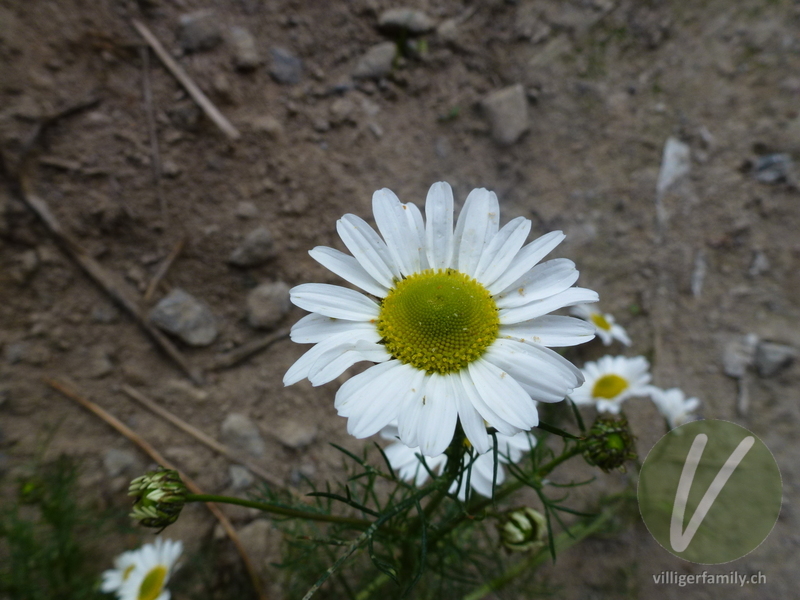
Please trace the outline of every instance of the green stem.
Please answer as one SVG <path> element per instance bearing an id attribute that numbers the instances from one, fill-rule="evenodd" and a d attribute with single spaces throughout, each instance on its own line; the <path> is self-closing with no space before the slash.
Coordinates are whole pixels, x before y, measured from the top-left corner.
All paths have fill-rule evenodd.
<path id="1" fill-rule="evenodd" d="M 505 572 L 464 597 L 463 600 L 481 600 L 488 595 L 501 589 L 507 585 L 522 573 L 527 572 L 545 562 L 550 555 L 548 547 L 544 547 L 526 559 L 520 561 L 513 565 Z M 568 549 L 575 544 L 601 530 L 614 515 L 615 507 L 606 510 L 592 518 L 575 525 L 566 531 L 558 535 L 555 540 L 555 545 L 558 553 Z"/>
<path id="2" fill-rule="evenodd" d="M 373 523 L 368 520 L 313 512 L 289 508 L 278 505 L 219 495 L 201 494 L 187 494 L 186 502 L 208 502 L 229 504 L 247 507 L 282 516 L 349 525 L 361 528 L 369 528 Z"/>

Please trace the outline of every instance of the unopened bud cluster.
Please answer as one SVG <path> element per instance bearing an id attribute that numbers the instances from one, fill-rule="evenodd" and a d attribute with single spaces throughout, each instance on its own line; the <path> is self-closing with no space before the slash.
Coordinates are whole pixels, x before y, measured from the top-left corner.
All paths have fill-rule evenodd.
<path id="1" fill-rule="evenodd" d="M 517 551 L 528 551 L 542 546 L 547 530 L 546 520 L 542 514 L 528 507 L 522 507 L 505 513 L 498 524 L 498 529 L 502 543 L 508 550 Z"/>
<path id="2" fill-rule="evenodd" d="M 146 527 L 163 528 L 176 521 L 186 501 L 187 488 L 180 478 L 178 471 L 159 469 L 158 471 L 150 472 L 133 480 L 129 487 L 129 495 L 136 498 L 131 516 Z"/>
<path id="3" fill-rule="evenodd" d="M 613 469 L 619 469 L 624 470 L 624 463 L 629 460 L 635 460 L 637 456 L 634 446 L 634 438 L 629 429 L 627 419 L 622 417 L 599 416 L 589 431 L 584 443 L 585 447 L 583 454 L 586 461 L 591 465 L 596 466 L 607 472 Z"/>

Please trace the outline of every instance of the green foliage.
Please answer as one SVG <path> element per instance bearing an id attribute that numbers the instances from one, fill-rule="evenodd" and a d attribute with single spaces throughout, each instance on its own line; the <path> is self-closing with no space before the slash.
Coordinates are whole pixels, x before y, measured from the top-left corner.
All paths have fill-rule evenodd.
<path id="1" fill-rule="evenodd" d="M 103 534 L 103 521 L 92 509 L 79 503 L 76 481 L 79 472 L 73 459 L 63 456 L 54 461 L 36 468 L 32 475 L 21 481 L 17 498 L 0 506 L 0 598 L 12 600 L 90 600 L 108 598 L 97 589 L 98 578 L 96 554 L 90 549 Z"/>

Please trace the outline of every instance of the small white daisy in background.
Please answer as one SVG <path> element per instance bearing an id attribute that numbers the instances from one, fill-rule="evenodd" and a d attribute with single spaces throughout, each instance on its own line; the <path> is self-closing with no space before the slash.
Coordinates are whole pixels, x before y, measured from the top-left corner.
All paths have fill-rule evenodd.
<path id="1" fill-rule="evenodd" d="M 566 236 L 554 231 L 524 246 L 532 222 L 520 216 L 500 229 L 498 197 L 484 188 L 471 191 L 454 227 L 453 190 L 442 181 L 429 188 L 424 216 L 413 203 L 404 204 L 387 188 L 373 194 L 373 213 L 382 238 L 363 219 L 348 213 L 337 222 L 337 232 L 353 256 L 328 247 L 315 247 L 309 254 L 322 265 L 371 296 L 334 285 L 307 283 L 291 289 L 292 303 L 311 312 L 292 328 L 292 341 L 315 344 L 285 373 L 285 386 L 307 378 L 315 387 L 333 380 L 359 360 L 379 363 L 343 383 L 334 399 L 338 414 L 347 418 L 348 433 L 358 438 L 369 437 L 396 420 L 401 441 L 426 456 L 439 457 L 451 443 L 458 420 L 477 452 L 488 451 L 485 422 L 508 437 L 538 425 L 536 401 L 557 402 L 582 383 L 581 371 L 549 347 L 573 346 L 593 339 L 595 328 L 579 319 L 548 314 L 562 307 L 598 301 L 595 291 L 572 287 L 579 275 L 572 260 L 556 259 L 539 264 Z"/>
<path id="2" fill-rule="evenodd" d="M 102 592 L 116 592 L 118 600 L 169 600 L 170 593 L 166 586 L 184 547 L 181 542 L 157 538 L 153 544 L 146 544 L 136 550 L 123 553 L 115 562 L 116 569 L 103 574 Z M 122 567 L 124 567 L 118 579 L 115 573 Z"/>
<path id="3" fill-rule="evenodd" d="M 568 395 L 578 405 L 595 405 L 598 411 L 616 414 L 620 412 L 622 402 L 630 397 L 650 395 L 650 386 L 646 385 L 650 382 L 649 363 L 643 356 L 629 358 L 622 356 L 604 356 L 596 362 L 588 362 L 584 365 L 583 372 L 585 381 L 583 385 Z"/>
<path id="4" fill-rule="evenodd" d="M 667 390 L 663 390 L 650 385 L 650 395 L 659 412 L 664 416 L 670 428 L 674 428 L 698 418 L 696 415 L 692 414 L 700 405 L 700 401 L 696 398 L 691 398 L 687 399 L 683 391 L 678 388 L 674 388 Z"/>
<path id="5" fill-rule="evenodd" d="M 428 471 L 422 463 L 418 455 L 422 455 L 419 448 L 411 448 L 398 441 L 397 427 L 392 424 L 381 430 L 381 437 L 395 442 L 384 449 L 387 459 L 400 479 L 414 483 L 418 487 L 423 485 L 429 477 Z M 499 465 L 519 462 L 523 454 L 536 446 L 536 439 L 526 431 L 510 436 L 506 436 L 500 433 L 496 434 L 498 446 L 498 466 L 496 480 L 498 487 L 505 479 L 505 470 Z M 491 450 L 473 459 L 469 480 L 470 487 L 484 497 L 491 497 L 494 465 L 494 454 Z M 426 457 L 425 462 L 430 471 L 439 475 L 444 471 L 447 463 L 447 456 L 443 454 L 437 457 Z M 455 493 L 458 488 L 458 497 L 463 501 L 466 497 L 466 471 L 460 489 L 456 480 L 451 486 L 450 493 Z M 472 459 L 466 453 L 463 460 L 465 468 Z M 489 447 L 492 447 L 491 436 L 487 435 Z"/>
<path id="6" fill-rule="evenodd" d="M 595 326 L 596 333 L 604 345 L 608 346 L 616 339 L 626 346 L 631 346 L 631 341 L 623 327 L 616 323 L 614 318 L 611 314 L 603 313 L 596 307 L 585 305 L 575 305 L 571 310 L 572 314 L 585 320 L 591 323 Z"/>

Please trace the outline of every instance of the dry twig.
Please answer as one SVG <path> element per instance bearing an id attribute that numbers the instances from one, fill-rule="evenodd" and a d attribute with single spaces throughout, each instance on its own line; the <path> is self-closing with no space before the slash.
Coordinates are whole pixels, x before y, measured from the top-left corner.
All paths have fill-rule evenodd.
<path id="1" fill-rule="evenodd" d="M 240 456 L 228 447 L 220 443 L 210 436 L 184 421 L 129 385 L 122 385 L 121 388 L 124 393 L 144 406 L 151 411 L 160 416 L 210 448 L 234 462 L 244 466 L 268 483 L 280 488 L 282 484 L 276 477 L 246 458 Z"/>
<path id="2" fill-rule="evenodd" d="M 189 94 L 207 115 L 230 139 L 235 140 L 240 137 L 240 133 L 215 106 L 193 81 L 186 72 L 170 55 L 150 30 L 140 21 L 133 19 L 132 24 L 153 50 L 166 67 L 184 87 Z"/>
<path id="3" fill-rule="evenodd" d="M 161 185 L 161 175 L 162 171 L 155 118 L 154 113 L 153 102 L 150 78 L 150 60 L 149 62 L 150 51 L 147 46 L 142 46 L 140 50 L 143 64 L 143 97 L 147 119 L 154 184 L 164 227 L 168 229 L 168 213 L 166 204 Z"/>
<path id="4" fill-rule="evenodd" d="M 196 494 L 200 495 L 204 493 L 195 482 L 174 466 L 151 445 L 123 423 L 100 406 L 84 397 L 66 383 L 45 377 L 45 383 L 66 397 L 76 402 L 100 418 L 143 450 L 154 461 L 166 469 L 176 470 L 189 490 Z M 258 575 L 232 524 L 216 504 L 212 503 L 205 504 L 218 520 L 237 549 L 248 572 L 254 587 L 259 595 L 260 600 L 267 600 Z"/>
<path id="5" fill-rule="evenodd" d="M 285 328 L 278 330 L 259 339 L 241 346 L 223 355 L 218 356 L 208 368 L 211 370 L 220 370 L 232 367 L 246 360 L 255 354 L 266 349 L 276 342 L 285 339 L 289 339 L 289 330 Z"/>
<path id="6" fill-rule="evenodd" d="M 186 237 L 182 236 L 168 256 L 164 260 L 151 280 L 143 297 L 145 302 L 149 302 L 156 290 L 158 286 L 167 273 L 173 263 L 179 255 L 183 248 L 186 242 Z"/>

